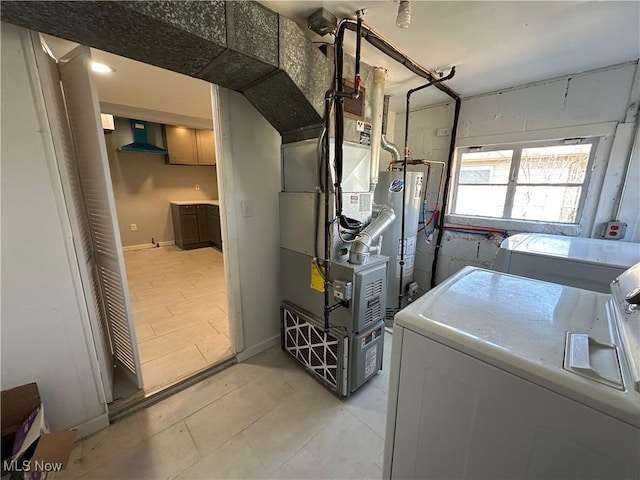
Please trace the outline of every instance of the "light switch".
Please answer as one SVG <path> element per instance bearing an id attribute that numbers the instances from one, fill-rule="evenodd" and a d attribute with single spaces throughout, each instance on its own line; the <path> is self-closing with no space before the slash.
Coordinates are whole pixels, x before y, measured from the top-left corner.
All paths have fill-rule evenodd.
<path id="1" fill-rule="evenodd" d="M 241 202 L 242 217 L 243 216 L 244 218 L 248 218 L 253 216 L 253 206 L 251 201 L 249 200 L 245 200 Z"/>

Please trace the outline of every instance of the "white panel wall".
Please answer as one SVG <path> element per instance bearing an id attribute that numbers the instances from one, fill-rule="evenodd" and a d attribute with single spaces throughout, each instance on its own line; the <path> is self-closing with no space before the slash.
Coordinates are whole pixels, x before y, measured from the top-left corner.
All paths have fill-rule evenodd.
<path id="1" fill-rule="evenodd" d="M 482 140 L 481 144 L 523 140 L 543 131 L 625 121 L 637 64 L 632 63 L 505 90 L 468 99 L 463 98 L 457 143 L 473 144 L 474 139 Z M 486 239 L 480 236 L 445 232 L 439 262 L 437 281 L 442 281 L 466 265 L 489 267 L 497 251 L 501 238 Z M 436 137 L 436 129 L 451 126 L 453 119 L 453 103 L 428 108 L 410 113 L 409 146 L 415 158 L 446 160 L 449 137 Z M 605 176 L 609 162 L 624 163 L 624 158 L 610 159 L 610 152 L 628 152 L 628 138 L 620 139 L 621 145 L 617 148 L 614 134 L 601 138 L 598 148 L 589 193 L 591 209 L 584 209 L 588 224 L 577 231 L 580 236 L 591 236 L 594 224 L 602 220 L 596 217 L 596 210 L 614 208 L 607 201 L 604 207 L 600 201 L 602 183 L 607 184 Z M 432 259 L 432 247 L 420 246 L 416 261 L 418 281 L 422 284 L 429 279 Z M 404 137 L 405 114 L 397 114 L 394 139 L 401 144 Z M 478 227 L 489 226 L 484 221 L 473 223 Z M 637 218 L 631 218 L 628 223 L 637 222 Z"/>
<path id="2" fill-rule="evenodd" d="M 241 94 L 219 87 L 219 107 L 221 119 L 219 131 L 223 151 L 219 159 L 219 168 L 223 177 L 220 183 L 225 187 L 221 191 L 226 218 L 223 222 L 223 227 L 230 239 L 225 245 L 225 253 L 229 257 L 231 268 L 228 273 L 232 287 L 236 285 L 232 306 L 241 317 L 244 341 L 244 358 L 252 352 L 256 353 L 265 347 L 277 343 L 279 336 L 279 307 L 280 299 L 279 276 L 279 195 L 281 181 L 280 156 L 281 136 Z M 249 216 L 243 216 L 243 203 L 250 209 Z"/>
<path id="3" fill-rule="evenodd" d="M 84 434 L 108 424 L 104 396 L 97 374 L 97 359 L 93 344 L 88 342 L 90 334 L 85 304 L 78 302 L 79 276 L 68 219 L 64 207 L 59 176 L 56 169 L 50 132 L 44 113 L 38 82 L 34 81 L 32 68 L 25 53 L 29 47 L 25 30 L 3 23 L 1 31 L 2 47 L 2 84 L 1 109 L 2 127 L 1 168 L 1 225 L 2 229 L 1 264 L 2 390 L 31 382 L 37 382 L 45 406 L 50 427 L 56 429 L 79 426 Z"/>

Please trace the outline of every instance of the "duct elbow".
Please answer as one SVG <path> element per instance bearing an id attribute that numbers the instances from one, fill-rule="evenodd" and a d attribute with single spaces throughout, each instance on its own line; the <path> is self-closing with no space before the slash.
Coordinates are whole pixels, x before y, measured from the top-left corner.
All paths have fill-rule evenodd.
<path id="1" fill-rule="evenodd" d="M 391 153 L 392 161 L 396 162 L 401 160 L 401 155 L 398 147 L 394 144 L 388 141 L 384 133 L 381 138 L 381 147 L 385 150 Z"/>
<path id="2" fill-rule="evenodd" d="M 373 242 L 392 224 L 396 217 L 393 209 L 387 206 L 382 206 L 377 218 L 362 231 L 356 238 L 351 247 L 349 254 L 349 263 L 360 265 L 366 263 L 371 253 Z"/>

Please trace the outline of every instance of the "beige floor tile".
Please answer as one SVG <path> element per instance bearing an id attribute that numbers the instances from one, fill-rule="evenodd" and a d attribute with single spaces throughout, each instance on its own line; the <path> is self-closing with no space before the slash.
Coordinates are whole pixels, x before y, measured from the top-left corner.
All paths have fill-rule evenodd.
<path id="1" fill-rule="evenodd" d="M 225 334 L 217 334 L 215 335 L 209 336 L 202 341 L 197 343 L 196 345 L 198 349 L 209 364 L 214 364 L 219 362 L 232 356 L 232 354 L 229 339 Z"/>
<path id="2" fill-rule="evenodd" d="M 155 333 L 150 324 L 142 324 L 138 325 L 135 325 L 135 331 L 137 342 L 141 342 L 155 337 Z"/>
<path id="3" fill-rule="evenodd" d="M 309 479 L 312 480 L 324 480 L 330 478 L 330 474 L 315 459 L 311 454 L 303 450 L 301 450 L 296 453 L 282 466 L 269 476 L 274 479 L 291 480 Z"/>
<path id="4" fill-rule="evenodd" d="M 195 325 L 195 324 L 209 321 L 213 316 L 205 310 L 197 310 L 193 312 L 180 315 L 171 316 L 171 317 L 155 321 L 148 323 L 151 325 L 156 336 L 162 336 Z"/>
<path id="5" fill-rule="evenodd" d="M 202 311 L 209 312 L 213 315 L 223 315 L 227 313 L 221 308 L 221 303 L 219 298 L 212 295 L 208 295 L 199 297 L 195 300 L 188 301 L 184 300 L 168 305 L 170 312 L 174 315 L 180 315 L 196 311 Z"/>
<path id="6" fill-rule="evenodd" d="M 190 374 L 205 368 L 208 364 L 198 349 L 195 345 L 189 345 L 181 349 L 142 364 L 142 372 L 145 389 L 148 390 L 165 385 L 186 377 Z"/>
<path id="7" fill-rule="evenodd" d="M 183 289 L 190 290 L 188 291 L 196 289 L 189 281 L 183 281 L 174 284 L 162 286 L 153 286 L 149 281 L 150 287 L 146 288 L 130 288 L 135 293 L 137 298 L 140 299 L 151 297 L 160 297 L 178 292 L 182 293 Z"/>
<path id="8" fill-rule="evenodd" d="M 137 420 L 132 417 L 128 417 L 111 425 L 107 428 L 76 443 L 71 455 L 66 470 L 55 478 L 66 479 L 76 479 L 115 458 L 125 454 L 131 449 L 145 440 L 146 436 L 138 426 Z"/>
<path id="9" fill-rule="evenodd" d="M 125 453 L 90 472 L 82 478 L 89 480 L 112 479 L 134 479 L 138 480 L 147 479 L 165 479 L 174 478 L 176 474 L 198 461 L 199 457 L 194 444 L 184 422 L 180 422 L 146 441 L 129 450 Z"/>
<path id="10" fill-rule="evenodd" d="M 156 308 L 162 306 L 166 306 L 186 301 L 184 296 L 179 292 L 175 292 L 165 296 L 140 299 L 131 299 L 131 303 L 134 314 L 147 310 Z"/>
<path id="11" fill-rule="evenodd" d="M 200 453 L 205 455 L 229 440 L 277 406 L 282 400 L 292 393 L 293 389 L 274 373 L 270 372 L 234 390 L 227 395 L 190 416 L 185 421 Z"/>
<path id="12" fill-rule="evenodd" d="M 165 319 L 171 317 L 172 315 L 171 311 L 165 306 L 160 306 L 155 308 L 149 309 L 142 311 L 133 313 L 134 321 L 136 325 L 141 324 L 147 323 L 161 319 Z"/>
<path id="13" fill-rule="evenodd" d="M 142 364 L 166 355 L 169 352 L 175 352 L 187 346 L 192 345 L 204 340 L 207 336 L 219 335 L 211 325 L 207 322 L 199 322 L 176 331 L 162 336 L 157 336 L 147 341 L 139 342 L 139 352 Z"/>
<path id="14" fill-rule="evenodd" d="M 149 435 L 153 435 L 178 422 L 234 390 L 243 384 L 240 378 L 232 374 L 232 369 L 228 369 L 185 390 L 143 410 L 134 415 L 141 430 Z"/>
<path id="15" fill-rule="evenodd" d="M 260 461 L 254 454 L 251 447 L 240 433 L 231 439 L 180 474 L 176 478 L 185 480 L 192 479 L 196 480 L 201 479 L 235 479 L 264 478 L 265 468 Z"/>
<path id="16" fill-rule="evenodd" d="M 253 448 L 255 454 L 265 466 L 268 472 L 274 471 L 283 465 L 290 459 L 292 455 L 316 435 L 333 418 L 331 417 L 344 408 L 342 402 L 321 386 L 316 383 L 312 391 L 301 394 L 294 394 L 287 398 L 276 407 L 246 429 L 243 434 Z"/>
<path id="17" fill-rule="evenodd" d="M 370 384 L 366 384 L 357 391 L 352 394 L 345 402 L 346 408 L 360 420 L 371 428 L 383 439 L 385 435 L 387 404 L 387 392 L 381 390 Z"/>
<path id="18" fill-rule="evenodd" d="M 322 431 L 306 444 L 303 449 L 314 457 L 328 472 L 332 478 L 348 479 L 362 479 L 363 472 L 382 458 L 383 448 L 383 439 L 370 428 L 347 410 L 343 410 L 334 416 L 331 422 L 324 427 Z"/>

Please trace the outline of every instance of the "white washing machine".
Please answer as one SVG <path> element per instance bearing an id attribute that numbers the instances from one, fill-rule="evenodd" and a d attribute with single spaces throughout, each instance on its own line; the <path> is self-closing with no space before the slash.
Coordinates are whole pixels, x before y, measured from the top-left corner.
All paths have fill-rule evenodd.
<path id="1" fill-rule="evenodd" d="M 492 270 L 543 280 L 605 293 L 609 293 L 609 284 L 624 271 L 640 261 L 640 244 L 608 240 L 543 234 L 522 233 L 509 237 L 503 241 L 492 265 Z"/>
<path id="2" fill-rule="evenodd" d="M 640 263 L 613 282 L 610 295 L 469 267 L 464 269 L 398 313 L 394 320 L 383 478 L 442 479 L 446 478 L 571 479 L 596 478 L 640 479 L 640 310 L 624 299 L 634 289 L 632 302 L 640 302 Z"/>

